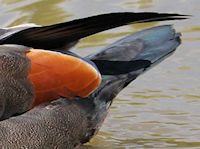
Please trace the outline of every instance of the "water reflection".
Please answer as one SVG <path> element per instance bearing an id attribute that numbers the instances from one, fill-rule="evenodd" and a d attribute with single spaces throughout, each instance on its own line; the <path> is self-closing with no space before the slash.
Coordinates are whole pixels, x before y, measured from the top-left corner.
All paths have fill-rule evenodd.
<path id="1" fill-rule="evenodd" d="M 128 0 L 123 3 L 123 4 L 128 7 L 138 7 L 139 9 L 143 9 L 147 8 L 152 7 L 154 2 L 156 1 L 154 0 L 137 0 L 131 1 L 133 0 Z"/>
<path id="2" fill-rule="evenodd" d="M 17 18 L 10 23 L 9 26 L 20 25 L 18 24 L 27 23 L 36 23 L 42 25 L 52 24 L 56 22 L 62 22 L 67 20 L 71 15 L 72 14 L 68 13 L 61 7 L 64 2 L 66 3 L 68 1 L 64 0 L 56 0 L 58 1 L 52 0 L 42 0 L 32 1 L 31 4 L 29 0 L 28 4 L 26 0 L 2 0 L 2 3 L 7 5 L 7 7 L 15 5 L 17 6 L 15 8 L 8 11 L 8 13 L 15 13 L 19 14 Z"/>
<path id="3" fill-rule="evenodd" d="M 158 137 L 156 138 L 146 139 L 142 138 L 132 139 L 123 140 L 119 141 L 119 143 L 112 144 L 108 142 L 104 142 L 101 144 L 105 143 L 104 145 L 98 146 L 98 144 L 99 143 L 94 141 L 93 143 L 97 144 L 97 146 L 96 147 L 88 145 L 84 146 L 82 146 L 78 149 L 110 149 L 110 146 L 114 145 L 116 146 L 115 149 L 121 149 L 128 148 L 126 149 L 139 148 L 164 148 L 167 146 L 170 148 L 191 148 L 196 147 L 197 149 L 200 145 L 200 142 L 196 141 L 190 141 L 192 142 L 182 140 L 181 138 L 163 138 L 158 135 L 155 134 L 154 136 Z"/>

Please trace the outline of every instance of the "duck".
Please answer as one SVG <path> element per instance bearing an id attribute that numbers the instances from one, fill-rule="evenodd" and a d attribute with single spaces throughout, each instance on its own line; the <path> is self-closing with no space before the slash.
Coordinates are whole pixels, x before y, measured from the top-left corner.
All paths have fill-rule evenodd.
<path id="1" fill-rule="evenodd" d="M 0 101 L 1 105 L 0 112 L 1 116 L 0 127 L 0 147 L 12 149 L 21 148 L 32 148 L 41 149 L 45 148 L 72 149 L 77 147 L 90 141 L 93 136 L 98 132 L 103 122 L 106 117 L 113 102 L 118 93 L 139 76 L 172 54 L 181 43 L 181 34 L 176 32 L 172 25 L 165 25 L 154 27 L 137 32 L 127 36 L 117 41 L 98 52 L 82 57 L 76 53 L 70 51 L 70 48 L 77 44 L 80 39 L 113 28 L 134 23 L 139 23 L 157 21 L 177 20 L 186 19 L 186 15 L 162 13 L 148 12 L 135 13 L 131 12 L 119 12 L 99 15 L 57 24 L 46 26 L 32 25 L 24 25 L 8 28 L 2 28 L 0 31 L 0 42 L 1 86 L 2 84 Z"/>

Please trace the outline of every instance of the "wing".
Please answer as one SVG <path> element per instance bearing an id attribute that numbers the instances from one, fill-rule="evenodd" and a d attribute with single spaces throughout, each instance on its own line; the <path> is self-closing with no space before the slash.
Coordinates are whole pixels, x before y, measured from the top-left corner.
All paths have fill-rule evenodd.
<path id="1" fill-rule="evenodd" d="M 140 23 L 145 22 L 160 21 L 180 19 L 185 19 L 185 15 L 174 14 L 160 13 L 153 13 L 149 12 L 143 13 L 139 13 L 126 12 L 122 13 L 114 13 L 99 15 L 81 19 L 75 20 L 68 22 L 52 25 L 41 27 L 35 26 L 37 27 L 24 28 L 16 29 L 8 31 L 3 37 L 1 35 L 0 44 L 17 44 L 35 48 L 42 49 L 59 49 L 64 47 L 69 48 L 75 44 L 82 38 L 86 37 L 93 34 L 113 28 L 132 23 Z"/>

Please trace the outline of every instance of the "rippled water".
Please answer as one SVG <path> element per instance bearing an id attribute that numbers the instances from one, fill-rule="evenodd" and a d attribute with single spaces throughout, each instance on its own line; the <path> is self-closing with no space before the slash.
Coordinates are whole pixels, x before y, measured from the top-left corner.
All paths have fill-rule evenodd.
<path id="1" fill-rule="evenodd" d="M 0 25 L 3 27 L 17 25 L 23 23 L 35 23 L 44 25 L 56 23 L 101 13 L 124 11 L 146 11 L 173 12 L 194 15 L 190 20 L 165 22 L 161 24 L 174 24 L 175 28 L 182 33 L 183 42 L 174 55 L 169 58 L 164 62 L 140 77 L 130 85 L 117 97 L 105 122 L 99 134 L 88 144 L 83 148 L 92 149 L 102 149 L 157 148 L 200 148 L 200 65 L 200 14 L 200 1 L 196 0 L 83 0 L 49 0 L 0 0 Z M 99 34 L 83 40 L 74 48 L 84 55 L 88 54 L 97 50 L 119 38 L 129 33 L 153 26 L 159 25 L 162 23 L 156 22 L 123 27 Z"/>

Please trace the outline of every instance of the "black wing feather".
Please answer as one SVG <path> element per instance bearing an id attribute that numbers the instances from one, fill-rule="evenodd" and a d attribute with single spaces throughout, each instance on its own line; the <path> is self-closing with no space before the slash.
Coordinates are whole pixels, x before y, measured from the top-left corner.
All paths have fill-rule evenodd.
<path id="1" fill-rule="evenodd" d="M 184 19 L 188 16 L 184 15 L 175 14 L 159 13 L 155 13 L 151 12 L 139 13 L 125 12 L 123 13 L 114 13 L 99 15 L 81 19 L 75 20 L 68 22 L 47 26 L 41 27 L 34 27 L 23 30 L 5 37 L 0 40 L 0 44 L 18 44 L 35 48 L 48 49 L 58 49 L 66 46 L 68 49 L 72 46 L 82 38 L 86 37 L 93 34 L 113 28 L 132 23 L 140 23 L 145 22 L 160 21 L 180 19 Z"/>

